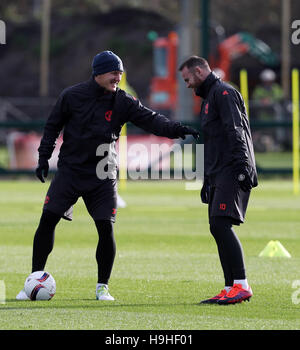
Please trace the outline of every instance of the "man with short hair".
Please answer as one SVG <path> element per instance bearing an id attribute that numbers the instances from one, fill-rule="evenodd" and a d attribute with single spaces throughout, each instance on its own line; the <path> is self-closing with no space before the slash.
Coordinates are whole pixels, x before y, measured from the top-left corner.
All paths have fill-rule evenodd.
<path id="1" fill-rule="evenodd" d="M 246 277 L 242 246 L 231 225 L 239 225 L 244 222 L 247 207 L 251 189 L 258 185 L 256 168 L 251 134 L 245 106 L 242 97 L 239 92 L 230 85 L 224 82 L 212 72 L 208 63 L 205 59 L 197 56 L 192 56 L 181 65 L 179 69 L 187 87 L 194 89 L 195 93 L 203 99 L 200 114 L 201 124 L 204 140 L 204 180 L 201 192 L 201 200 L 208 205 L 210 231 L 216 241 L 219 257 L 224 274 L 225 285 L 221 292 L 215 296 L 200 302 L 206 304 L 235 304 L 251 298 L 252 292 Z"/>
<path id="2" fill-rule="evenodd" d="M 63 142 L 59 153 L 58 170 L 48 190 L 40 222 L 34 237 L 32 263 L 32 272 L 44 269 L 48 256 L 52 250 L 54 242 L 54 229 L 62 217 L 68 220 L 72 220 L 72 207 L 81 196 L 95 224 L 99 235 L 99 240 L 96 252 L 96 259 L 98 267 L 98 278 L 96 288 L 96 300 L 115 300 L 108 292 L 108 285 L 114 261 L 116 249 L 113 226 L 117 210 L 117 189 L 116 185 L 117 167 L 117 155 L 115 149 L 115 144 L 125 123 L 130 122 L 146 131 L 156 135 L 171 138 L 183 138 L 187 135 L 192 135 L 197 138 L 197 131 L 178 122 L 171 121 L 166 117 L 143 106 L 140 101 L 118 88 L 124 68 L 122 61 L 117 55 L 110 51 L 103 51 L 95 56 L 92 63 L 92 76 L 88 81 L 66 88 L 59 97 L 46 123 L 39 148 L 39 158 L 36 175 L 43 182 L 48 173 L 49 166 L 48 162 L 54 149 L 56 140 L 63 128 Z M 28 299 L 23 289 L 16 297 L 20 300 Z M 98 165 L 100 161 L 106 163 L 102 170 L 98 172 Z M 103 152 L 99 158 L 97 151 L 100 147 Z"/>

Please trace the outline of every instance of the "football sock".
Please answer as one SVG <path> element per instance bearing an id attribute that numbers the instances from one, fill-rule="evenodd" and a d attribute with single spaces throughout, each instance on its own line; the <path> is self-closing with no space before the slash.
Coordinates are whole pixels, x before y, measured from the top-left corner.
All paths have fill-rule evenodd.
<path id="1" fill-rule="evenodd" d="M 225 286 L 224 288 L 228 294 L 228 292 L 233 288 L 230 286 Z"/>
<path id="2" fill-rule="evenodd" d="M 101 283 L 97 283 L 96 286 L 96 291 L 99 287 L 103 286 L 108 289 L 108 285 L 106 284 Z"/>
<path id="3" fill-rule="evenodd" d="M 98 231 L 99 239 L 96 251 L 96 259 L 98 267 L 98 283 L 104 284 L 108 285 L 109 280 L 113 266 L 114 261 L 116 252 L 116 246 L 114 237 L 113 224 L 110 220 L 96 220 L 95 223 Z"/>
<path id="4" fill-rule="evenodd" d="M 57 224 L 62 217 L 47 210 L 44 210 L 40 219 L 40 222 L 35 234 L 33 243 L 32 266 L 32 272 L 36 271 L 40 271 L 44 270 L 48 256 L 53 249 L 55 232 L 55 228 Z"/>
<path id="5" fill-rule="evenodd" d="M 220 260 L 224 274 L 225 282 L 225 286 L 232 286 L 235 279 L 236 280 L 246 280 L 245 269 L 242 246 L 239 240 L 232 227 L 231 219 L 228 217 L 221 217 L 210 217 L 210 230 L 212 234 L 215 239 L 218 249 Z"/>
<path id="6" fill-rule="evenodd" d="M 238 280 L 234 280 L 234 284 L 241 284 L 243 289 L 248 289 L 249 287 L 247 279 L 242 279 L 240 280 L 236 279 Z"/>

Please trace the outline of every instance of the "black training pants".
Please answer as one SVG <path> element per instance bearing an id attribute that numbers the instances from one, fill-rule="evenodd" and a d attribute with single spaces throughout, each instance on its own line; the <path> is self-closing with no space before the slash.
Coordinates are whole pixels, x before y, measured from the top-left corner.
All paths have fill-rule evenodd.
<path id="1" fill-rule="evenodd" d="M 35 234 L 33 244 L 32 267 L 32 272 L 44 270 L 47 259 L 52 250 L 54 245 L 55 231 L 56 226 L 62 217 L 48 210 L 44 210 L 41 217 L 40 222 Z M 96 253 L 96 259 L 98 267 L 98 283 L 102 283 L 107 284 L 110 277 L 114 261 L 116 250 L 116 246 L 114 238 L 113 226 L 113 222 L 109 220 L 97 220 L 95 223 L 99 237 Z"/>
<path id="2" fill-rule="evenodd" d="M 232 223 L 231 218 L 222 216 L 215 216 L 210 218 L 210 231 L 214 238 L 216 242 L 218 250 L 220 260 L 224 275 L 225 281 L 225 286 L 232 286 L 234 280 L 246 278 L 244 261 L 243 254 L 243 250 L 240 242 L 232 227 Z"/>

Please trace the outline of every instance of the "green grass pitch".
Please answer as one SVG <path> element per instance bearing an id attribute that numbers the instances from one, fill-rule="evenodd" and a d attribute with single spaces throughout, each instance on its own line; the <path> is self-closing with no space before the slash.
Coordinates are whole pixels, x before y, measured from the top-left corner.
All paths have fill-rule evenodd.
<path id="1" fill-rule="evenodd" d="M 117 253 L 110 283 L 110 292 L 117 299 L 113 302 L 95 301 L 96 270 L 95 251 L 98 238 L 95 227 L 81 200 L 75 206 L 73 222 L 61 221 L 57 228 L 54 249 L 49 258 L 46 268 L 56 278 L 57 292 L 52 301 L 16 301 L 15 296 L 22 289 L 24 281 L 31 268 L 31 257 L 33 236 L 39 220 L 42 204 L 49 184 L 42 184 L 37 181 L 0 181 L 0 278 L 2 287 L 0 305 L 0 330 L 96 330 L 273 330 L 300 330 L 300 196 L 293 195 L 291 180 L 264 180 L 252 194 L 245 224 L 235 228 L 244 248 L 248 280 L 255 294 L 249 302 L 231 306 L 199 305 L 199 301 L 215 294 L 223 287 L 223 278 L 214 241 L 208 230 L 207 207 L 199 201 L 199 191 L 185 191 L 185 181 L 133 181 L 127 183 L 127 188 L 121 194 L 128 207 L 118 210 L 115 234 L 117 245 Z M 279 240 L 291 254 L 292 258 L 262 258 L 257 256 L 270 240 Z"/>

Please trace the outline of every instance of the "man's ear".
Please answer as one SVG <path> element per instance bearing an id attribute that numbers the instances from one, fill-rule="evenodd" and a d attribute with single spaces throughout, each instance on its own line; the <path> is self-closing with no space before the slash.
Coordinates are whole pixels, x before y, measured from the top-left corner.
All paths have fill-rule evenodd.
<path id="1" fill-rule="evenodd" d="M 197 78 L 202 78 L 202 73 L 203 75 L 202 69 L 198 66 L 197 65 L 194 69 L 194 72 Z"/>

